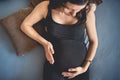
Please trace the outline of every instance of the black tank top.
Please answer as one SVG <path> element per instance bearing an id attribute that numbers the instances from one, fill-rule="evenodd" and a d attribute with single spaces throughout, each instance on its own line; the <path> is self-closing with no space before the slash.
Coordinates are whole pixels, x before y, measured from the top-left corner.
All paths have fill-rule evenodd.
<path id="1" fill-rule="evenodd" d="M 69 25 L 64 24 L 60 24 L 56 22 L 52 19 L 51 10 L 50 8 L 48 11 L 48 13 L 46 19 L 45 18 L 44 23 L 47 29 L 46 33 L 47 35 L 46 39 L 50 41 L 53 45 L 55 52 L 54 57 L 55 61 L 54 66 L 56 70 L 60 72 L 65 71 L 69 68 L 74 67 L 76 67 L 82 65 L 83 62 L 85 58 L 87 51 L 87 49 L 84 43 L 85 24 L 82 23 L 78 21 L 77 23 Z"/>
<path id="2" fill-rule="evenodd" d="M 44 23 L 47 28 L 47 33 L 55 38 L 62 39 L 68 39 L 77 40 L 84 41 L 84 35 L 85 31 L 84 33 L 85 29 L 85 24 L 80 22 L 79 20 L 77 23 L 68 25 L 64 24 L 60 24 L 56 22 L 52 19 L 52 17 L 51 12 L 52 14 L 51 9 L 50 10 L 49 8 L 48 13 L 44 22 Z"/>

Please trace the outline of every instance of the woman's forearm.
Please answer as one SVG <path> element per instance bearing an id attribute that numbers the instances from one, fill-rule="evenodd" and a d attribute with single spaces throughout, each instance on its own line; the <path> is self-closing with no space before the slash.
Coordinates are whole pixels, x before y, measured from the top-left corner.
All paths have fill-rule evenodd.
<path id="1" fill-rule="evenodd" d="M 48 41 L 43 38 L 40 34 L 38 34 L 32 26 L 36 23 L 40 21 L 41 20 L 46 17 L 48 10 L 49 1 L 44 1 L 40 3 L 32 10 L 32 11 L 24 20 L 21 25 L 21 27 L 20 27 L 23 32 L 28 36 L 39 43 L 44 46 Z"/>
<path id="2" fill-rule="evenodd" d="M 33 27 L 27 25 L 23 25 L 22 23 L 21 28 L 21 30 L 28 36 L 39 43 L 44 46 L 47 42 L 47 40 L 43 38 L 40 34 L 37 33 Z"/>
<path id="3" fill-rule="evenodd" d="M 90 42 L 89 49 L 88 47 L 88 52 L 85 60 L 83 66 L 85 69 L 88 69 L 90 65 L 92 60 L 93 60 L 96 53 L 97 48 L 98 44 L 98 41 L 94 42 Z"/>
<path id="4" fill-rule="evenodd" d="M 96 53 L 96 52 L 98 45 L 98 40 L 96 28 L 96 24 L 95 15 L 96 5 L 94 4 L 92 4 L 88 7 L 90 7 L 90 9 L 88 13 L 87 14 L 86 27 L 87 32 L 88 36 L 90 42 L 88 50 L 85 61 L 83 65 L 83 67 L 87 70 L 90 65 L 91 61 L 93 60 Z"/>

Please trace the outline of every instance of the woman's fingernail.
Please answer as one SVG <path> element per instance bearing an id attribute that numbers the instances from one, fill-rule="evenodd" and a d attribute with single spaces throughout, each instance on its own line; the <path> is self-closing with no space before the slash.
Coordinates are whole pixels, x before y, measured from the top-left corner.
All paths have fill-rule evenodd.
<path id="1" fill-rule="evenodd" d="M 51 64 L 54 64 L 54 62 L 51 62 Z"/>

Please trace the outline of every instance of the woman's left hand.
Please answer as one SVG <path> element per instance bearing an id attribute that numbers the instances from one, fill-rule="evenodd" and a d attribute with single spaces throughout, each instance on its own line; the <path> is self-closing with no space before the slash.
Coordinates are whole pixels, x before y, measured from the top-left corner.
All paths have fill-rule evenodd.
<path id="1" fill-rule="evenodd" d="M 83 73 L 87 71 L 88 70 L 83 67 L 77 67 L 75 68 L 70 68 L 69 67 L 68 72 L 62 72 L 62 74 L 64 77 L 68 77 L 68 79 L 70 79 L 76 77 L 78 75 Z"/>

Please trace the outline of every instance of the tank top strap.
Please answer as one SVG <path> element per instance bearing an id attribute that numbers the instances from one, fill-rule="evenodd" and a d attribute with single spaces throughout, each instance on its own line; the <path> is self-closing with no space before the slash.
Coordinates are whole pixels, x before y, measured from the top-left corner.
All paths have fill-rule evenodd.
<path id="1" fill-rule="evenodd" d="M 48 24 L 50 20 L 51 12 L 51 10 L 48 5 L 48 12 L 46 16 L 46 17 L 39 21 L 39 23 L 40 23 L 45 26 L 46 26 L 50 25 Z"/>
<path id="2" fill-rule="evenodd" d="M 46 17 L 45 20 L 48 20 L 46 21 L 50 20 L 51 16 L 51 9 L 48 5 L 48 12 Z"/>

